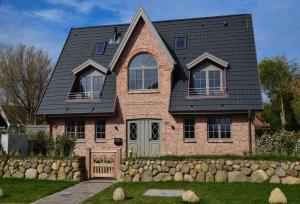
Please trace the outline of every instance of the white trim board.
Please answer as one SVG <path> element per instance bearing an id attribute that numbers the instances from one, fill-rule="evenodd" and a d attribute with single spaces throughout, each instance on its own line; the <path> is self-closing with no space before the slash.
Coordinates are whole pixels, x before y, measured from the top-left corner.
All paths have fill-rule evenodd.
<path id="1" fill-rule="evenodd" d="M 74 69 L 72 70 L 73 74 L 74 75 L 85 69 L 86 67 L 91 66 L 95 68 L 101 72 L 105 74 L 107 73 L 108 69 L 92 60 L 93 59 L 88 59 L 88 60 L 84 62 Z"/>
<path id="2" fill-rule="evenodd" d="M 194 59 L 190 62 L 186 64 L 187 69 L 190 69 L 200 63 L 206 59 L 208 59 L 226 68 L 227 66 L 228 68 L 229 63 L 211 54 L 207 52 L 205 52 L 199 56 L 198 57 Z"/>
<path id="3" fill-rule="evenodd" d="M 176 62 L 171 54 L 163 41 L 153 25 L 142 6 L 140 7 L 137 12 L 127 30 L 122 40 L 113 57 L 110 64 L 109 69 L 113 70 L 128 41 L 136 26 L 140 18 L 142 18 L 157 42 L 159 46 L 165 54 L 170 64 L 176 64 Z"/>

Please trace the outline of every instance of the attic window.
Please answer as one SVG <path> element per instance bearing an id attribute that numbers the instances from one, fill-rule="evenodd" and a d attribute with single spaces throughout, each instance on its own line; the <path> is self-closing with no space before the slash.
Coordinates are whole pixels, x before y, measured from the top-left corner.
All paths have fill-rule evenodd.
<path id="1" fill-rule="evenodd" d="M 186 37 L 176 37 L 175 40 L 175 49 L 182 49 L 186 48 Z"/>
<path id="2" fill-rule="evenodd" d="M 99 54 L 103 55 L 105 50 L 106 44 L 106 42 L 98 42 L 100 43 L 96 43 L 94 50 L 94 54 Z"/>

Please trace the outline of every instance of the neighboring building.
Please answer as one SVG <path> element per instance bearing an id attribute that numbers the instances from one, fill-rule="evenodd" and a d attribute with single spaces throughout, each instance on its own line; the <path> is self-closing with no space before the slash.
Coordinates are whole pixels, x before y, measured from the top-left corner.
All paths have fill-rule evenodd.
<path id="1" fill-rule="evenodd" d="M 0 134 L 3 133 L 7 132 L 10 126 L 10 124 L 9 120 L 8 120 L 6 115 L 1 106 L 0 107 Z"/>
<path id="2" fill-rule="evenodd" d="M 50 126 L 50 132 L 54 136 L 66 133 L 77 138 L 75 151 L 79 155 L 85 155 L 87 148 L 105 150 L 113 150 L 121 146 L 125 157 L 130 151 L 135 155 L 141 156 L 203 154 L 240 154 L 255 150 L 255 129 L 252 122 L 254 113 L 262 110 L 262 103 L 258 75 L 255 45 L 251 15 L 247 14 L 151 22 L 141 7 L 130 24 L 75 28 L 71 29 L 36 114 L 43 117 Z"/>

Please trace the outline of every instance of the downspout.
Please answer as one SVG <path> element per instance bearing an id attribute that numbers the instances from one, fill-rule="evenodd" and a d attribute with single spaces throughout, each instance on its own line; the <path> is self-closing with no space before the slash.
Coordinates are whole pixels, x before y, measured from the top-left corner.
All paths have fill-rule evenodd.
<path id="1" fill-rule="evenodd" d="M 251 156 L 253 154 L 252 147 L 252 111 L 250 110 L 248 110 L 248 128 L 249 144 L 249 152 Z"/>

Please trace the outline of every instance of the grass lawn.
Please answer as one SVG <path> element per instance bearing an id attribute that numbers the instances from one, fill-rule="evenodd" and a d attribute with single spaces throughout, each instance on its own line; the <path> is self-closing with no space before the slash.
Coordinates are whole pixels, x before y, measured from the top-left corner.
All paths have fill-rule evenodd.
<path id="1" fill-rule="evenodd" d="M 284 192 L 287 197 L 289 204 L 295 203 L 300 204 L 300 185 L 267 184 L 267 183 L 262 184 L 252 183 L 198 183 L 176 182 L 171 182 L 131 183 L 117 183 L 92 197 L 83 203 L 98 203 L 105 204 L 116 203 L 118 202 L 113 202 L 112 197 L 113 192 L 116 187 L 123 187 L 126 195 L 126 201 L 121 203 L 132 204 L 164 204 L 183 203 L 181 197 L 177 198 L 157 197 L 153 197 L 143 196 L 143 194 L 146 190 L 151 188 L 166 189 L 178 189 L 193 190 L 201 198 L 199 203 L 214 204 L 221 204 L 226 203 L 230 204 L 235 203 L 243 204 L 250 203 L 268 203 L 269 194 L 275 187 L 279 187 Z"/>
<path id="2" fill-rule="evenodd" d="M 0 198 L 0 203 L 29 203 L 56 192 L 71 186 L 75 184 L 75 182 L 63 181 L 53 181 L 41 180 L 19 179 L 0 179 L 0 187 L 4 192 L 4 196 Z"/>

